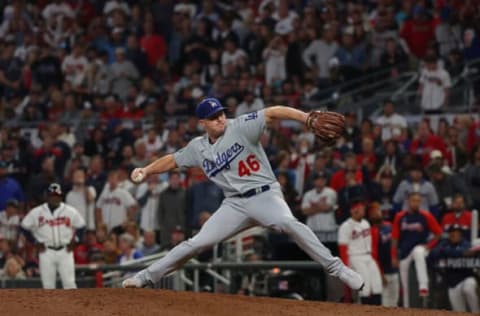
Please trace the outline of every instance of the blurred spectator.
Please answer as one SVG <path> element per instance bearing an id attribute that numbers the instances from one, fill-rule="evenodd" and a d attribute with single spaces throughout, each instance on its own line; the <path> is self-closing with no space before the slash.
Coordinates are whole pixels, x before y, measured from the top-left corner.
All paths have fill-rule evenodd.
<path id="1" fill-rule="evenodd" d="M 460 312 L 467 312 L 467 304 L 471 313 L 480 313 L 480 305 L 478 293 L 478 283 L 471 268 L 467 268 L 451 269 L 447 267 L 441 271 L 448 288 L 448 296 L 452 310 Z M 448 228 L 448 239 L 441 240 L 435 248 L 430 252 L 430 258 L 433 260 L 460 258 L 466 255 L 470 248 L 470 244 L 468 240 L 463 237 L 461 226 L 454 225 Z"/>
<path id="2" fill-rule="evenodd" d="M 444 69 L 439 67 L 437 58 L 434 54 L 430 54 L 425 57 L 425 67 L 422 69 L 419 81 L 419 86 L 418 90 L 421 97 L 421 108 L 424 113 L 438 113 L 447 110 L 451 85 L 452 85 L 449 73 Z"/>
<path id="3" fill-rule="evenodd" d="M 86 186 L 86 175 L 84 169 L 76 169 L 73 174 L 72 190 L 66 194 L 65 202 L 70 205 L 77 209 L 80 214 L 84 220 L 86 224 L 86 229 L 91 230 L 95 230 L 95 208 L 96 192 L 94 186 Z"/>
<path id="4" fill-rule="evenodd" d="M 426 10 L 421 4 L 417 4 L 413 9 L 413 18 L 406 20 L 403 25 L 401 31 L 400 35 L 406 42 L 408 46 L 409 52 L 413 54 L 416 58 L 423 58 L 429 45 L 434 41 L 434 25 L 432 20 L 427 14 Z"/>
<path id="5" fill-rule="evenodd" d="M 226 38 L 224 42 L 224 50 L 221 56 L 222 73 L 225 77 L 229 77 L 234 74 L 234 70 L 241 66 L 243 62 L 243 60 L 247 58 L 245 51 L 237 47 L 236 39 L 230 38 Z"/>
<path id="6" fill-rule="evenodd" d="M 165 239 L 166 243 L 162 243 L 162 251 L 168 250 L 172 249 L 183 241 L 185 240 L 185 232 L 181 226 L 175 226 L 168 235 L 168 239 Z"/>
<path id="7" fill-rule="evenodd" d="M 64 58 L 61 67 L 65 77 L 65 80 L 71 83 L 72 87 L 77 89 L 81 87 L 85 81 L 86 77 L 87 70 L 89 66 L 88 61 L 84 54 L 83 43 L 76 43 L 72 50 L 72 53 Z"/>
<path id="8" fill-rule="evenodd" d="M 409 194 L 407 199 L 408 205 L 399 213 L 395 217 L 392 230 L 392 246 L 391 250 L 392 262 L 393 267 L 399 267 L 401 280 L 403 291 L 403 307 L 410 307 L 409 292 L 409 272 L 412 259 L 415 263 L 416 273 L 419 289 L 419 296 L 424 297 L 429 296 L 428 275 L 426 264 L 426 258 L 428 251 L 434 247 L 440 238 L 442 231 L 440 226 L 431 213 L 422 208 L 421 194 L 417 191 Z M 434 235 L 433 239 L 429 239 L 430 233 Z"/>
<path id="9" fill-rule="evenodd" d="M 138 249 L 142 256 L 149 256 L 157 253 L 160 252 L 161 248 L 156 242 L 156 235 L 154 231 L 145 230 L 143 234 L 143 241 L 140 248 Z"/>
<path id="10" fill-rule="evenodd" d="M 119 177 L 118 170 L 112 170 L 108 176 L 108 180 L 103 189 L 96 203 L 96 224 L 97 226 L 103 223 L 107 225 L 108 230 L 117 229 L 123 225 L 125 225 L 128 219 L 133 219 L 137 210 L 137 205 L 131 194 L 127 191 L 119 187 Z"/>
<path id="11" fill-rule="evenodd" d="M 444 171 L 440 165 L 433 164 L 428 170 L 430 179 L 435 188 L 439 201 L 439 209 L 440 219 L 446 212 L 446 211 L 451 209 L 452 205 L 453 196 L 459 194 L 463 196 L 467 205 L 470 205 L 470 200 L 465 183 L 464 183 L 463 179 L 456 175 L 449 174 Z"/>
<path id="12" fill-rule="evenodd" d="M 149 72 L 148 58 L 145 52 L 140 48 L 138 39 L 135 35 L 131 35 L 127 37 L 126 57 L 129 61 L 133 63 L 134 66 L 138 71 L 141 76 L 146 76 Z"/>
<path id="13" fill-rule="evenodd" d="M 333 174 L 330 180 L 330 187 L 338 192 L 345 187 L 346 183 L 346 172 L 350 172 L 354 173 L 354 180 L 358 183 L 362 183 L 362 172 L 358 169 L 356 159 L 356 154 L 350 152 L 345 155 L 344 160 L 344 168 L 337 171 Z"/>
<path id="14" fill-rule="evenodd" d="M 20 217 L 19 211 L 20 205 L 18 201 L 14 199 L 10 199 L 6 202 L 4 211 L 0 213 L 0 235 L 8 241 L 14 243 L 17 241 L 20 225 Z"/>
<path id="15" fill-rule="evenodd" d="M 394 210 L 407 209 L 409 201 L 409 196 L 414 192 L 419 193 L 420 197 L 420 208 L 431 212 L 435 217 L 439 218 L 439 212 L 438 207 L 440 202 L 435 189 L 431 182 L 425 179 L 423 173 L 422 168 L 418 165 L 413 165 L 409 171 L 409 177 L 401 182 L 398 187 L 393 198 L 394 206 Z"/>
<path id="16" fill-rule="evenodd" d="M 370 183 L 369 191 L 371 200 L 377 202 L 382 213 L 383 219 L 387 221 L 392 221 L 395 215 L 393 199 L 395 192 L 395 187 L 393 181 L 393 174 L 390 170 L 386 169 L 384 170 L 380 170 L 376 177 L 375 181 Z"/>
<path id="17" fill-rule="evenodd" d="M 306 223 L 309 228 L 311 228 L 321 242 L 334 253 L 337 253 L 337 224 L 335 220 L 335 211 L 337 207 L 337 193 L 331 188 L 326 186 L 327 182 L 328 182 L 327 175 L 323 173 L 316 173 L 313 177 L 314 188 L 304 194 L 301 207 L 303 215 L 306 215 Z"/>
<path id="18" fill-rule="evenodd" d="M 394 102 L 390 100 L 384 101 L 383 110 L 383 115 L 379 116 L 376 120 L 376 124 L 382 128 L 381 135 L 382 141 L 394 140 L 401 136 L 407 127 L 407 122 L 405 117 L 395 112 Z"/>
<path id="19" fill-rule="evenodd" d="M 391 255 L 392 223 L 388 221 L 384 220 L 381 204 L 375 202 L 370 204 L 368 211 L 368 218 L 371 225 L 372 251 L 372 255 L 376 261 L 380 269 L 382 276 L 383 289 L 382 294 L 382 305 L 389 307 L 397 307 L 400 294 L 400 286 L 398 272 L 398 268 L 392 266 Z"/>
<path id="20" fill-rule="evenodd" d="M 437 25 L 435 29 L 435 37 L 437 44 L 438 42 L 440 56 L 447 57 L 449 53 L 453 50 L 462 48 L 463 44 L 462 37 L 461 27 L 458 22 L 458 20 L 451 8 L 445 7 L 440 11 L 440 24 Z"/>
<path id="21" fill-rule="evenodd" d="M 265 106 L 263 101 L 261 98 L 255 97 L 254 92 L 250 90 L 246 90 L 244 95 L 243 102 L 238 105 L 235 112 L 235 117 L 252 112 L 262 110 Z"/>
<path id="22" fill-rule="evenodd" d="M 139 74 L 134 64 L 130 61 L 126 59 L 125 53 L 125 49 L 122 47 L 117 47 L 115 50 L 115 61 L 110 66 L 110 70 L 113 77 L 111 84 L 111 92 L 116 95 L 122 100 L 126 100 L 127 94 L 129 89 L 135 80 L 139 79 Z"/>
<path id="23" fill-rule="evenodd" d="M 428 164 L 430 159 L 430 155 L 433 150 L 439 150 L 442 154 L 443 157 L 445 157 L 446 149 L 445 141 L 433 133 L 429 124 L 426 120 L 422 120 L 418 125 L 417 134 L 411 143 L 409 151 L 416 156 L 421 159 L 422 164 L 425 168 Z"/>
<path id="24" fill-rule="evenodd" d="M 186 220 L 186 191 L 181 186 L 181 180 L 179 171 L 174 170 L 169 172 L 168 187 L 160 193 L 158 205 L 158 212 L 157 217 L 160 230 L 160 242 L 163 247 L 170 239 L 171 232 L 176 227 L 181 227 L 182 230 L 185 230 Z"/>
<path id="25" fill-rule="evenodd" d="M 464 56 L 467 61 L 476 59 L 476 58 L 480 57 L 480 39 L 477 33 L 477 31 L 471 28 L 469 28 L 464 31 L 463 39 L 464 41 Z"/>
<path id="26" fill-rule="evenodd" d="M 126 233 L 123 233 L 125 234 L 120 235 L 118 241 L 118 248 L 120 252 L 120 255 L 118 259 L 118 263 L 123 264 L 127 263 L 130 261 L 138 259 L 143 257 L 142 253 L 139 250 L 135 249 L 135 240 L 130 234 Z"/>
<path id="27" fill-rule="evenodd" d="M 342 40 L 334 56 L 337 57 L 341 68 L 342 73 L 350 80 L 356 78 L 366 69 L 367 64 L 366 47 L 361 43 L 356 43 L 355 41 L 353 28 L 347 26 L 342 33 Z"/>
<path id="28" fill-rule="evenodd" d="M 8 166 L 6 162 L 0 159 L 0 212 L 5 210 L 7 201 L 11 199 L 15 199 L 21 202 L 25 201 L 24 193 L 19 183 L 14 179 L 8 176 L 8 172 L 7 168 Z"/>
<path id="29" fill-rule="evenodd" d="M 158 216 L 159 202 L 160 193 L 164 191 L 167 188 L 168 184 L 166 181 L 162 181 L 158 176 L 151 176 L 144 182 L 139 185 L 136 191 L 136 198 L 140 207 L 140 228 L 144 231 L 154 231 L 158 234 L 160 229 Z"/>
<path id="30" fill-rule="evenodd" d="M 272 39 L 262 53 L 264 61 L 265 69 L 265 82 L 269 85 L 278 87 L 281 81 L 285 80 L 287 75 L 286 70 L 286 66 L 285 64 L 287 48 L 281 37 L 277 35 Z"/>
<path id="31" fill-rule="evenodd" d="M 464 175 L 466 184 L 469 191 L 469 194 L 472 198 L 472 205 L 473 209 L 480 209 L 480 147 L 476 147 L 473 151 L 471 155 L 471 160 L 469 164 L 467 164 L 463 173 Z"/>
<path id="32" fill-rule="evenodd" d="M 467 205 L 464 196 L 460 194 L 455 194 L 452 198 L 451 206 L 448 210 L 449 212 L 444 215 L 441 221 L 441 225 L 444 231 L 447 231 L 454 226 L 458 227 L 462 232 L 466 240 L 471 238 L 470 231 L 471 233 L 472 216 L 471 212 L 467 209 Z"/>
<path id="33" fill-rule="evenodd" d="M 106 173 L 104 167 L 104 161 L 100 155 L 96 155 L 91 158 L 88 168 L 87 179 L 86 184 L 90 186 L 94 187 L 96 192 L 102 192 L 105 183 L 107 179 Z"/>
<path id="34" fill-rule="evenodd" d="M 334 56 L 335 52 L 337 51 L 338 45 L 335 39 L 335 29 L 330 25 L 326 24 L 323 27 L 322 37 L 311 42 L 308 47 L 304 50 L 303 55 L 303 60 L 308 68 L 313 68 L 317 76 L 321 82 L 329 78 L 330 77 L 329 64 L 330 59 Z M 314 62 L 311 61 L 313 56 Z"/>
<path id="35" fill-rule="evenodd" d="M 10 257 L 12 258 L 7 259 L 3 270 L 4 271 L 0 270 L 0 279 L 25 279 L 26 277 L 25 273 L 22 269 L 22 267 L 15 257 Z"/>
<path id="36" fill-rule="evenodd" d="M 54 166 L 55 158 L 51 156 L 46 156 L 41 163 L 41 171 L 35 174 L 31 177 L 28 185 L 27 194 L 26 194 L 29 201 L 30 201 L 34 204 L 39 204 L 43 201 L 45 189 L 50 183 L 59 181 L 59 177 L 55 173 Z"/>
<path id="37" fill-rule="evenodd" d="M 215 184 L 206 178 L 202 170 L 198 169 L 192 169 L 190 176 L 193 180 L 187 191 L 187 226 L 194 228 L 199 228 L 199 218 L 201 213 L 206 212 L 210 214 L 214 212 L 219 208 L 223 198 L 223 193 Z"/>
<path id="38" fill-rule="evenodd" d="M 384 69 L 390 69 L 390 75 L 393 77 L 397 77 L 401 71 L 407 68 L 408 57 L 400 46 L 398 45 L 396 40 L 392 38 L 387 38 L 385 45 L 385 49 L 380 58 L 380 66 Z"/>

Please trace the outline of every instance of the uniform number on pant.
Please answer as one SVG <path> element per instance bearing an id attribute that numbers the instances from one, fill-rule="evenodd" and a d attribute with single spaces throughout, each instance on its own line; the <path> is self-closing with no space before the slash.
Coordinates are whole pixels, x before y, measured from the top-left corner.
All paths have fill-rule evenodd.
<path id="1" fill-rule="evenodd" d="M 247 157 L 245 161 L 243 160 L 239 161 L 238 168 L 238 173 L 240 177 L 246 176 L 250 176 L 252 172 L 256 172 L 260 169 L 260 165 L 258 161 L 256 159 L 255 155 L 252 154 Z"/>

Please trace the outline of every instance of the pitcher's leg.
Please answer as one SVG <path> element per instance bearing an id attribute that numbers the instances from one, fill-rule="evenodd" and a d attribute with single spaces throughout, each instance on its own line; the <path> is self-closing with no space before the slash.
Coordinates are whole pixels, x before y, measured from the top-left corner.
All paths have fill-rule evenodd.
<path id="1" fill-rule="evenodd" d="M 208 220 L 201 229 L 198 234 L 174 247 L 167 255 L 154 263 L 146 269 L 139 272 L 135 277 L 141 279 L 144 283 L 149 281 L 155 283 L 159 281 L 162 277 L 179 268 L 192 257 L 206 248 L 210 247 L 219 242 L 253 225 L 253 224 L 247 216 L 236 210 L 231 206 L 224 203 Z"/>
<path id="2" fill-rule="evenodd" d="M 338 277 L 352 289 L 357 290 L 363 286 L 363 281 L 360 275 L 347 267 L 343 263 L 339 258 L 332 255 L 329 249 L 322 244 L 310 228 L 296 219 L 291 212 L 281 193 L 276 191 L 269 191 L 248 200 L 245 212 L 253 219 L 262 225 L 285 233 L 289 235 L 301 249 L 305 251 L 312 259 L 320 264 L 332 275 Z"/>

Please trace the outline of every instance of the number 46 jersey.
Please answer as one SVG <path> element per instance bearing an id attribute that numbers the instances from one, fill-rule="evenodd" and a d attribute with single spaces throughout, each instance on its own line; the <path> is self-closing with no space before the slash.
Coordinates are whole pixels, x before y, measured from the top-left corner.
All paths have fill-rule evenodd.
<path id="1" fill-rule="evenodd" d="M 230 197 L 264 185 L 268 185 L 277 182 L 265 152 L 260 142 L 260 138 L 265 130 L 266 124 L 264 110 L 240 116 L 235 119 L 227 120 L 225 132 L 215 143 L 211 144 L 207 135 L 197 137 L 190 141 L 187 146 L 174 153 L 176 164 L 180 167 L 201 167 L 207 176 L 224 191 L 225 197 Z"/>

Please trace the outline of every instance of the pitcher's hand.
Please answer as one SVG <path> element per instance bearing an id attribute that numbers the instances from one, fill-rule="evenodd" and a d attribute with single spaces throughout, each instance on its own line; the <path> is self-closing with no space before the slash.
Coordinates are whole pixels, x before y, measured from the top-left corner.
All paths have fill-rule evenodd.
<path id="1" fill-rule="evenodd" d="M 132 172 L 130 178 L 131 176 L 131 180 L 135 183 L 140 183 L 146 178 L 147 174 L 145 168 L 135 168 Z"/>

